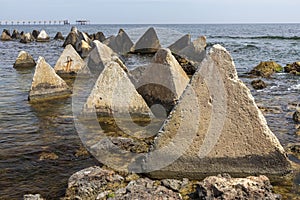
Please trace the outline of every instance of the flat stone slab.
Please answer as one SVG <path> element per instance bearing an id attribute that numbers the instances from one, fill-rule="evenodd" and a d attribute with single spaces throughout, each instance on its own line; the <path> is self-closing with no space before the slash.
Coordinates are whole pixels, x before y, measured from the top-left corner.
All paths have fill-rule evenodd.
<path id="1" fill-rule="evenodd" d="M 39 57 L 36 67 L 28 99 L 31 101 L 35 101 L 48 99 L 51 98 L 55 98 L 68 95 L 72 93 L 65 81 L 62 79 L 56 74 L 54 69 L 47 63 L 43 57 Z"/>
<path id="2" fill-rule="evenodd" d="M 81 70 L 82 70 L 85 65 L 85 63 L 83 60 L 76 51 L 71 44 L 70 44 L 65 47 L 65 48 L 57 61 L 55 66 L 54 69 L 58 74 L 73 73 L 77 73 Z"/>
<path id="3" fill-rule="evenodd" d="M 157 157 L 155 153 L 146 156 L 141 167 L 145 171 L 150 171 L 155 170 L 149 174 L 157 178 L 184 178 L 199 179 L 211 175 L 216 175 L 222 173 L 229 173 L 234 176 L 241 176 L 257 174 L 274 175 L 282 175 L 290 172 L 291 166 L 289 161 L 283 148 L 275 135 L 271 132 L 263 115 L 257 106 L 249 90 L 242 81 L 239 80 L 232 58 L 226 49 L 219 45 L 214 45 L 196 73 L 187 88 L 184 92 L 179 102 L 171 113 L 155 140 L 153 148 L 153 152 L 162 151 Z"/>

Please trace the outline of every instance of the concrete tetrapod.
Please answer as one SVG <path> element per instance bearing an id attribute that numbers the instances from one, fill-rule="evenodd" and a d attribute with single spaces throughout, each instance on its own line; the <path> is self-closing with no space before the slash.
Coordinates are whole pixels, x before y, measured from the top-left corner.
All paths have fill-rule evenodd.
<path id="1" fill-rule="evenodd" d="M 187 87 L 178 103 L 161 129 L 161 131 L 155 139 L 152 152 L 147 155 L 141 165 L 142 170 L 146 172 L 151 172 L 150 175 L 157 178 L 183 178 L 198 179 L 222 173 L 228 173 L 234 176 L 242 176 L 259 174 L 272 175 L 281 175 L 290 172 L 291 166 L 283 148 L 274 134 L 270 130 L 264 117 L 258 108 L 249 90 L 242 81 L 238 79 L 237 73 L 232 58 L 225 48 L 219 45 L 214 45 Z M 160 150 L 164 153 L 154 154 Z"/>

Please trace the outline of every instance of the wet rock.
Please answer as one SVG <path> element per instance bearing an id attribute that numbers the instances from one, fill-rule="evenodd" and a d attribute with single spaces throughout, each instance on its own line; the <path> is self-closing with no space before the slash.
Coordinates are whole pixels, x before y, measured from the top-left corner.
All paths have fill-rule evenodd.
<path id="1" fill-rule="evenodd" d="M 96 40 L 100 40 L 98 41 L 102 42 L 106 40 L 105 34 L 104 36 L 103 32 L 98 32 L 95 34 L 93 34 L 93 39 Z"/>
<path id="2" fill-rule="evenodd" d="M 21 36 L 19 32 L 17 31 L 19 30 L 13 30 L 12 37 L 11 35 L 12 39 L 21 39 Z"/>
<path id="3" fill-rule="evenodd" d="M 44 152 L 40 154 L 39 160 L 42 160 L 40 161 L 45 160 L 57 160 L 58 159 L 58 155 L 57 155 L 54 153 L 53 153 Z"/>
<path id="4" fill-rule="evenodd" d="M 19 52 L 18 56 L 13 66 L 15 68 L 20 68 L 33 67 L 37 64 L 36 63 L 32 56 L 28 53 L 24 51 L 20 51 L 22 52 Z"/>
<path id="5" fill-rule="evenodd" d="M 300 123 L 300 111 L 296 110 L 298 111 L 295 111 L 293 115 L 293 119 L 296 123 Z"/>
<path id="6" fill-rule="evenodd" d="M 225 48 L 219 45 L 214 45 L 205 59 L 202 63 L 199 70 L 194 74 L 190 83 L 177 104 L 164 124 L 154 142 L 153 151 L 164 149 L 163 153 L 153 161 L 150 153 L 148 154 L 140 171 L 157 170 L 150 173 L 151 177 L 164 178 L 199 178 L 226 172 L 236 176 L 248 174 L 261 174 L 282 175 L 290 172 L 291 166 L 289 161 L 283 148 L 274 134 L 270 130 L 264 117 L 258 108 L 248 88 L 238 78 L 237 73 L 232 58 Z"/>
<path id="7" fill-rule="evenodd" d="M 46 32 L 45 30 L 42 30 L 39 34 L 36 39 L 37 42 L 49 42 L 50 41 L 50 37 L 49 36 Z"/>
<path id="8" fill-rule="evenodd" d="M 272 75 L 277 72 L 281 72 L 283 68 L 281 68 L 283 67 L 274 61 L 265 61 L 263 62 L 262 62 L 258 65 L 252 70 L 251 69 L 250 74 L 263 77 L 268 78 Z"/>
<path id="9" fill-rule="evenodd" d="M 34 41 L 34 38 L 31 33 L 27 33 L 22 35 L 21 36 L 20 42 L 22 43 L 26 43 L 24 44 L 29 43 Z"/>
<path id="10" fill-rule="evenodd" d="M 199 62 L 200 63 L 205 58 L 206 52 L 206 45 L 207 45 L 206 41 L 206 37 L 204 36 L 200 36 L 200 37 L 193 41 L 190 45 L 179 51 L 178 55 L 179 55 L 182 57 L 187 58 L 187 59 L 195 62 Z"/>
<path id="11" fill-rule="evenodd" d="M 148 152 L 149 148 L 149 144 L 148 146 L 145 142 L 138 141 L 135 141 L 134 139 L 122 137 L 116 137 L 114 138 L 110 138 L 113 144 L 124 150 L 132 152 L 141 153 Z"/>
<path id="12" fill-rule="evenodd" d="M 131 52 L 136 53 L 147 54 L 156 53 L 159 48 L 160 50 L 161 46 L 158 37 L 155 30 L 152 27 L 148 29 L 144 34 L 131 49 Z"/>
<path id="13" fill-rule="evenodd" d="M 54 38 L 54 40 L 64 40 L 64 37 L 61 32 L 57 32 Z"/>
<path id="14" fill-rule="evenodd" d="M 203 181 L 198 184 L 197 188 L 199 199 L 244 199 L 242 200 L 251 199 L 259 199 L 280 200 L 282 195 L 274 194 L 272 191 L 272 186 L 269 180 L 266 176 L 262 176 L 256 177 L 252 176 L 245 178 L 231 178 L 227 176 L 223 177 L 219 175 L 219 176 L 206 177 Z"/>
<path id="15" fill-rule="evenodd" d="M 26 194 L 25 196 L 24 194 L 23 200 L 44 200 L 46 199 L 42 198 L 40 194 Z"/>
<path id="16" fill-rule="evenodd" d="M 33 30 L 32 33 L 32 37 L 33 35 L 34 39 L 37 39 L 39 34 L 41 33 L 37 30 Z"/>
<path id="17" fill-rule="evenodd" d="M 190 76 L 194 75 L 195 71 L 196 73 L 197 68 L 195 63 L 191 61 L 190 61 L 187 59 L 179 55 L 175 54 L 173 54 L 176 59 L 186 73 L 186 74 Z"/>
<path id="18" fill-rule="evenodd" d="M 43 57 L 39 57 L 36 67 L 31 86 L 28 99 L 32 101 L 44 100 L 50 98 L 54 98 L 69 95 L 71 92 L 69 88 L 63 79 L 62 79 L 56 74 L 54 69 L 47 63 Z"/>
<path id="19" fill-rule="evenodd" d="M 68 186 L 64 200 L 78 199 L 95 199 L 104 192 L 112 190 L 119 187 L 124 180 L 124 178 L 111 170 L 106 170 L 101 168 L 97 166 L 94 166 L 77 172 L 70 177 L 68 182 Z"/>
<path id="20" fill-rule="evenodd" d="M 79 149 L 77 151 L 76 149 L 75 156 L 76 157 L 86 157 L 90 155 L 89 153 L 84 146 L 81 145 Z"/>
<path id="21" fill-rule="evenodd" d="M 54 69 L 58 74 L 71 73 L 77 73 L 81 70 L 82 70 L 85 65 L 85 63 L 79 55 L 75 50 L 71 44 L 70 44 L 68 45 L 67 45 L 57 61 L 55 66 Z"/>
<path id="22" fill-rule="evenodd" d="M 131 47 L 132 49 L 133 43 L 127 34 L 123 29 L 120 29 L 117 36 L 110 39 L 107 44 L 112 50 L 119 54 L 124 55 L 130 52 Z M 106 44 L 105 41 L 104 43 Z"/>
<path id="23" fill-rule="evenodd" d="M 85 107 L 87 112 L 96 108 L 96 112 L 101 115 L 108 116 L 120 117 L 124 114 L 130 113 L 132 115 L 142 116 L 144 115 L 148 116 L 151 112 L 149 108 L 142 97 L 138 93 L 128 77 L 125 71 L 121 68 L 119 64 L 115 62 L 111 62 L 106 64 L 104 68 L 100 74 L 92 91 L 90 95 L 87 100 Z"/>
<path id="24" fill-rule="evenodd" d="M 267 87 L 267 85 L 264 81 L 260 80 L 253 80 L 251 83 L 252 87 L 257 90 L 259 90 L 263 89 Z"/>
<path id="25" fill-rule="evenodd" d="M 0 39 L 3 41 L 8 41 L 12 40 L 10 33 L 10 31 L 6 29 L 4 29 L 1 35 L 1 38 Z"/>
<path id="26" fill-rule="evenodd" d="M 126 193 L 116 193 L 112 199 L 116 200 L 127 199 L 177 199 L 182 199 L 180 195 L 180 194 L 177 193 L 163 186 L 159 185 L 158 185 L 153 181 L 147 178 L 142 178 L 135 181 L 131 181 L 126 187 Z"/>
<path id="27" fill-rule="evenodd" d="M 300 62 L 295 62 L 291 64 L 287 64 L 284 68 L 284 72 L 294 74 L 296 75 L 300 75 Z"/>
<path id="28" fill-rule="evenodd" d="M 186 34 L 174 43 L 168 47 L 172 52 L 173 53 L 177 54 L 182 50 L 187 47 L 191 45 L 191 36 L 190 34 Z"/>
<path id="29" fill-rule="evenodd" d="M 136 82 L 135 86 L 140 94 L 141 94 L 151 108 L 152 105 L 158 104 L 162 105 L 166 110 L 168 114 L 174 106 L 184 90 L 190 80 L 169 49 L 163 49 L 158 50 L 153 59 L 153 63 L 148 66 Z"/>

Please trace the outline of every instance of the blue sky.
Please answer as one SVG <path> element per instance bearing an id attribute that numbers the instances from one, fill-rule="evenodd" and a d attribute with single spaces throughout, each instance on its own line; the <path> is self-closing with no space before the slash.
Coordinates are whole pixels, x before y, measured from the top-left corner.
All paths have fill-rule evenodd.
<path id="1" fill-rule="evenodd" d="M 14 1 L 0 0 L 0 21 L 9 20 L 57 20 L 68 19 L 73 23 L 78 19 L 88 19 L 93 23 L 105 24 L 144 23 L 210 23 L 300 23 L 300 11 L 299 13 L 300 4 L 300 0 L 30 0 Z"/>

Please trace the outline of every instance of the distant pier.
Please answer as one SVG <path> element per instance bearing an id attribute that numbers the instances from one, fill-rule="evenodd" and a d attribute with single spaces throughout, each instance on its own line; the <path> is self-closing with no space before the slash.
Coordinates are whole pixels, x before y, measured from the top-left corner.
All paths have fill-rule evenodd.
<path id="1" fill-rule="evenodd" d="M 76 24 L 79 25 L 85 25 L 90 24 L 90 21 L 88 20 L 76 20 Z"/>
<path id="2" fill-rule="evenodd" d="M 68 25 L 70 24 L 69 20 L 0 20 L 0 25 Z"/>

